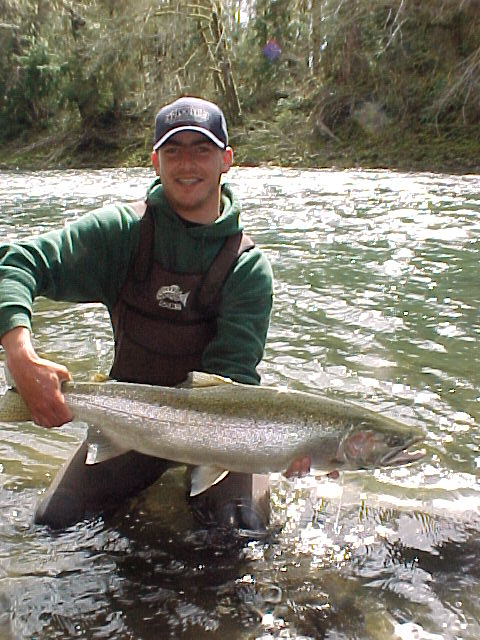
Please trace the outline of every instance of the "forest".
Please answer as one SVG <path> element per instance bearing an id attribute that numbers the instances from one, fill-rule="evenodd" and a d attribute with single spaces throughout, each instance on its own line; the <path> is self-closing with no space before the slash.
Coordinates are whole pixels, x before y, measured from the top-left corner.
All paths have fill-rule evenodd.
<path id="1" fill-rule="evenodd" d="M 159 106 L 181 95 L 197 95 L 216 101 L 226 113 L 237 163 L 246 165 L 269 164 L 310 167 L 381 167 L 401 169 L 480 173 L 480 0 L 0 0 L 0 168 L 139 166 L 149 164 L 153 120 Z"/>

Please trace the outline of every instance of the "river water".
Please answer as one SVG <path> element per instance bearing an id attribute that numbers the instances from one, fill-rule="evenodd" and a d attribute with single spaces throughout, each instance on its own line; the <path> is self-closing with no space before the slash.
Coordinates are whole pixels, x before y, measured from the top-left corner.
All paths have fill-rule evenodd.
<path id="1" fill-rule="evenodd" d="M 261 372 L 263 383 L 353 400 L 426 429 L 426 458 L 408 468 L 343 474 L 338 480 L 312 477 L 289 482 L 280 475 L 272 477 L 272 508 L 276 529 L 268 541 L 239 545 L 207 534 L 196 526 L 184 504 L 181 474 L 174 471 L 106 523 L 101 518 L 55 534 L 31 524 L 34 505 L 64 460 L 84 436 L 85 426 L 77 423 L 49 431 L 27 424 L 0 426 L 0 636 L 1 640 L 93 638 L 144 640 L 163 639 L 390 639 L 471 640 L 480 638 L 480 422 L 479 399 L 480 375 L 480 176 L 393 173 L 386 171 L 289 170 L 273 168 L 236 168 L 228 176 L 242 198 L 247 229 L 272 261 L 276 279 L 274 314 Z M 150 170 L 125 170 L 0 173 L 0 237 L 14 240 L 61 225 L 104 202 L 139 199 L 152 179 Z M 88 379 L 94 371 L 108 372 L 112 351 L 108 316 L 99 305 L 70 305 L 37 300 L 34 335 L 39 351 L 68 365 L 76 380 Z M 0 392 L 5 387 L 0 360 Z"/>

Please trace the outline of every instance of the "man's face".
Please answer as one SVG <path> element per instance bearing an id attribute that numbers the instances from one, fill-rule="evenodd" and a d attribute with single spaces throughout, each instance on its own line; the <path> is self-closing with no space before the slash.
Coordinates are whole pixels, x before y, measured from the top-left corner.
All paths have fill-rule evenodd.
<path id="1" fill-rule="evenodd" d="M 219 191 L 220 175 L 228 171 L 233 161 L 233 153 L 231 149 L 222 150 L 201 133 L 190 131 L 183 131 L 174 135 L 163 144 L 158 151 L 152 154 L 152 162 L 158 175 L 160 175 L 165 195 L 173 209 L 183 218 L 187 220 L 204 224 L 212 222 L 218 217 L 220 192 Z"/>

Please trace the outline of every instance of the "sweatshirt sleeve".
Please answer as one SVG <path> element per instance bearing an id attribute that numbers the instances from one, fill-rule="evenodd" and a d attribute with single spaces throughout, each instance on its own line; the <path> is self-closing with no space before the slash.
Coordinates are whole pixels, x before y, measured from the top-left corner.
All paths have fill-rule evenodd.
<path id="1" fill-rule="evenodd" d="M 138 242 L 138 227 L 136 216 L 128 206 L 112 205 L 94 211 L 66 225 L 62 229 L 48 232 L 21 242 L 0 245 L 0 336 L 17 325 L 31 328 L 33 300 L 38 296 L 44 296 L 54 300 L 77 302 L 101 302 L 109 306 L 114 303 L 128 269 L 129 263 Z"/>
<path id="2" fill-rule="evenodd" d="M 273 294 L 273 279 L 271 267 L 267 258 L 255 247 L 241 256 L 234 270 L 227 280 L 222 295 L 222 300 L 217 321 L 217 334 L 204 351 L 202 364 L 205 371 L 218 374 L 246 384 L 259 384 L 260 378 L 256 368 L 263 355 L 272 306 Z"/>

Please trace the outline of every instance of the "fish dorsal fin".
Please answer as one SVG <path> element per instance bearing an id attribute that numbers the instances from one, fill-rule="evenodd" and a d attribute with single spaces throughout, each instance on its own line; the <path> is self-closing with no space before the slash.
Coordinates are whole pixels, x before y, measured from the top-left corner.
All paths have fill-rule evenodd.
<path id="1" fill-rule="evenodd" d="M 111 379 L 108 375 L 101 372 L 93 372 L 90 376 L 90 381 L 93 382 L 99 383 L 111 381 Z"/>
<path id="2" fill-rule="evenodd" d="M 205 465 L 203 466 L 198 466 L 193 469 L 191 475 L 191 485 L 190 496 L 192 497 L 202 493 L 225 478 L 228 475 L 229 471 L 218 467 Z"/>
<path id="3" fill-rule="evenodd" d="M 94 428 L 89 428 L 87 438 L 88 449 L 85 464 L 88 465 L 92 465 L 97 464 L 126 453 L 129 449 L 120 446 L 105 436 L 105 434 L 98 429 Z"/>
<path id="4" fill-rule="evenodd" d="M 177 387 L 184 388 L 198 388 L 216 386 L 224 384 L 235 384 L 231 379 L 214 374 L 204 372 L 194 371 L 189 373 L 187 379 Z"/>

